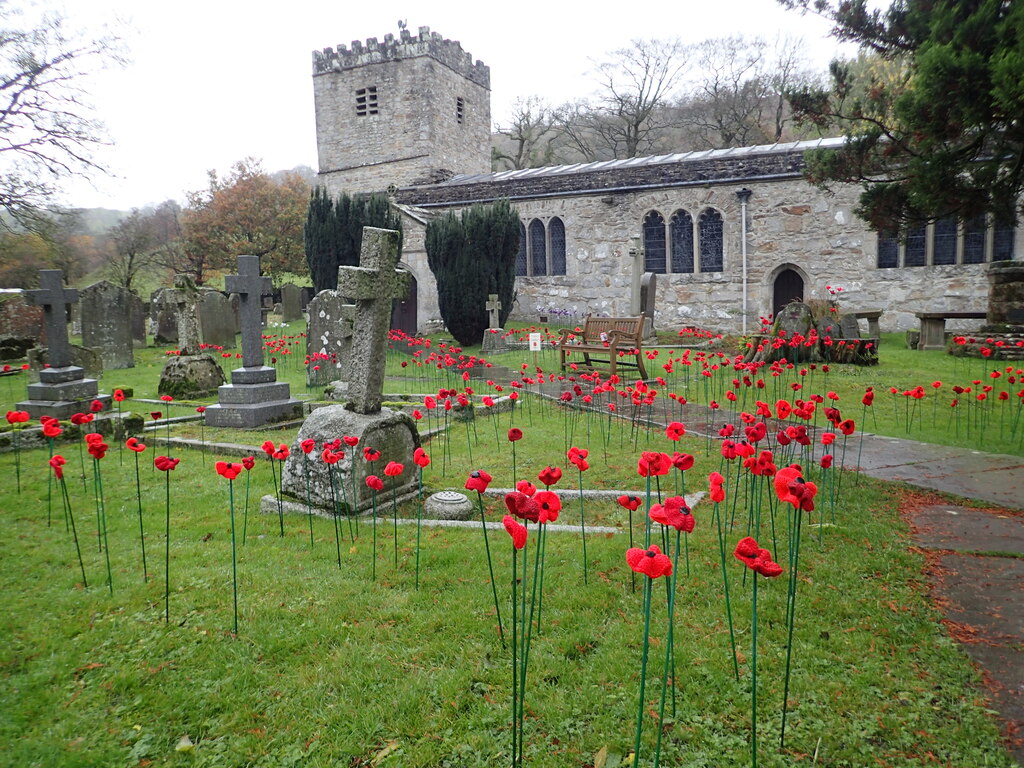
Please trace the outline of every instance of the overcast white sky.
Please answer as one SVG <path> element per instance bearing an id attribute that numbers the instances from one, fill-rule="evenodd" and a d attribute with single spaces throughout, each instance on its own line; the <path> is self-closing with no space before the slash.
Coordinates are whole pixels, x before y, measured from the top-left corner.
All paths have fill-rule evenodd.
<path id="1" fill-rule="evenodd" d="M 414 33 L 421 24 L 461 42 L 464 49 L 491 67 L 493 119 L 501 121 L 515 97 L 537 94 L 554 104 L 593 92 L 592 61 L 636 38 L 680 37 L 686 43 L 733 34 L 774 38 L 779 32 L 803 38 L 808 58 L 823 71 L 837 48 L 823 19 L 782 9 L 774 0 L 649 0 L 645 3 L 507 2 L 353 2 L 349 0 L 292 0 L 288 3 L 232 0 L 178 0 L 158 3 L 147 0 L 41 0 L 42 6 L 62 9 L 75 29 L 118 23 L 131 60 L 124 69 L 103 72 L 92 80 L 93 100 L 115 146 L 101 157 L 117 177 L 67 185 L 65 205 L 128 209 L 172 198 L 183 200 L 186 191 L 204 188 L 207 169 L 227 170 L 233 162 L 250 155 L 261 159 L 268 172 L 305 164 L 317 170 L 311 78 L 311 50 L 398 32 L 397 22 L 404 19 Z"/>

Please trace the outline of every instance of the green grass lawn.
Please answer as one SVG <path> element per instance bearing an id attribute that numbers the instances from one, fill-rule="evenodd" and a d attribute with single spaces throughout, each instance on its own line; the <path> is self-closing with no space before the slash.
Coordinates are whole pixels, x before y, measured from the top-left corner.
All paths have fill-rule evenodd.
<path id="1" fill-rule="evenodd" d="M 73 542 L 56 499 L 48 526 L 46 452 L 35 450 L 22 455 L 22 493 L 16 493 L 13 454 L 0 455 L 3 535 L 0 539 L 0 585 L 6 599 L 0 629 L 0 763 L 15 766 L 496 766 L 510 762 L 510 652 L 499 643 L 481 531 L 423 528 L 420 589 L 415 586 L 415 525 L 398 527 L 399 567 L 386 506 L 373 553 L 370 523 L 363 519 L 356 541 L 343 540 L 338 568 L 332 521 L 316 518 L 312 550 L 305 516 L 286 517 L 283 539 L 275 516 L 254 514 L 255 497 L 274 491 L 265 458 L 252 471 L 246 545 L 239 547 L 240 633 L 232 635 L 231 546 L 227 482 L 213 472 L 214 457 L 187 450 L 171 479 L 170 623 L 164 623 L 164 475 L 151 469 L 152 449 L 143 455 L 142 482 L 149 583 L 143 583 L 133 455 L 111 452 L 102 462 L 114 590 L 108 590 L 104 555 L 97 550 L 95 493 L 83 487 L 77 450 L 68 444 L 66 474 L 89 585 L 83 588 Z M 786 643 L 785 578 L 760 582 L 758 640 L 760 764 L 764 766 L 1011 766 L 978 688 L 978 675 L 942 626 L 928 598 L 921 554 L 911 550 L 896 486 L 846 477 L 835 508 L 835 526 L 804 528 L 786 748 L 778 747 Z M 549 533 L 541 632 L 533 641 L 527 693 L 524 760 L 530 766 L 591 767 L 601 749 L 623 757 L 632 750 L 643 625 L 641 592 L 630 589 L 626 511 L 610 503 L 586 502 L 587 522 L 618 526 L 623 534 L 588 536 L 589 583 L 584 587 L 579 535 Z M 677 710 L 663 732 L 663 766 L 749 765 L 751 601 L 741 562 L 727 556 L 740 677 L 733 672 L 712 506 L 705 501 L 696 508 L 697 527 L 689 540 L 690 576 L 680 573 L 676 615 Z M 701 489 L 720 458 L 705 455 L 703 440 L 678 442 L 616 426 L 605 457 L 602 432 L 578 422 L 572 442 L 591 447 L 585 486 L 645 491 L 635 465 L 640 448 L 687 451 L 698 456 L 687 487 Z M 495 441 L 493 422 L 460 423 L 426 445 L 434 460 L 423 476 L 431 489 L 460 488 L 471 469 L 487 469 L 498 487 L 513 481 L 505 414 Z M 566 467 L 563 412 L 535 401 L 512 417 L 526 434 L 517 445 L 518 477 L 532 479 L 547 463 Z M 664 582 L 656 583 L 646 709 L 656 713 L 665 640 Z M 510 546 L 504 531 L 490 536 L 503 617 L 509 620 Z M 761 496 L 762 526 L 757 538 L 786 564 L 785 509 L 776 511 L 778 548 L 771 541 L 767 496 Z M 728 487 L 738 522 L 726 541 L 730 554 L 760 496 Z M 643 765 L 652 765 L 656 720 L 646 717 Z M 559 522 L 579 523 L 578 501 L 568 497 Z M 241 528 L 245 480 L 235 480 L 236 522 Z M 488 519 L 499 521 L 505 506 L 488 498 Z M 559 485 L 575 489 L 580 477 L 573 469 Z M 194 746 L 188 752 L 175 751 L 186 734 Z M 416 506 L 409 503 L 399 514 L 415 518 Z"/>

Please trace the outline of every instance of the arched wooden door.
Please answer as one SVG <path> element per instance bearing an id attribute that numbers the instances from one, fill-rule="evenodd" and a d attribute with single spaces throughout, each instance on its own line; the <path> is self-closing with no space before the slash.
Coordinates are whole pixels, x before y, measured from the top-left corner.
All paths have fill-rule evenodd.
<path id="1" fill-rule="evenodd" d="M 801 276 L 795 271 L 791 269 L 785 269 L 776 276 L 773 289 L 773 315 L 777 317 L 782 309 L 789 303 L 793 301 L 802 301 L 804 293 L 804 282 Z"/>
<path id="2" fill-rule="evenodd" d="M 415 336 L 417 332 L 417 297 L 418 291 L 416 278 L 410 274 L 410 286 L 406 298 L 393 300 L 393 304 L 391 320 L 391 327 L 404 332 L 410 336 Z"/>

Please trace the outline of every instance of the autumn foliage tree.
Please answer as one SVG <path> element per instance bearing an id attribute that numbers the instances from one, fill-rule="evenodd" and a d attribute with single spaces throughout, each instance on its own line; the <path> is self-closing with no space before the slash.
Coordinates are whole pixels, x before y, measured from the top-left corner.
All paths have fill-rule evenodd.
<path id="1" fill-rule="evenodd" d="M 288 272 L 302 272 L 304 268 L 303 225 L 309 191 L 309 184 L 297 174 L 285 174 L 280 184 L 264 172 L 258 160 L 247 157 L 233 166 L 226 178 L 220 178 L 215 171 L 210 171 L 208 188 L 189 194 L 181 217 L 183 256 L 195 281 L 201 285 L 207 278 L 209 269 L 230 269 L 239 254 L 260 256 L 262 271 L 272 275 Z"/>

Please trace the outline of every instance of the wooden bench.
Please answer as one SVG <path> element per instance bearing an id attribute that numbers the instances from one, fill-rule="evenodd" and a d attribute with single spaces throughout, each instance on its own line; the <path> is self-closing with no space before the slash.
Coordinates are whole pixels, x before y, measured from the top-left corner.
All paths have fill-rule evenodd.
<path id="1" fill-rule="evenodd" d="M 944 350 L 946 345 L 945 332 L 946 321 L 950 319 L 986 319 L 986 312 L 921 312 L 915 313 L 920 322 L 920 338 L 917 346 L 917 350 Z"/>
<path id="2" fill-rule="evenodd" d="M 558 342 L 561 370 L 565 371 L 573 362 L 579 369 L 596 370 L 595 363 L 607 363 L 610 375 L 615 375 L 619 366 L 636 369 L 642 379 L 646 379 L 647 375 L 643 360 L 642 341 L 645 317 L 610 318 L 587 316 L 582 332 L 563 330 Z M 566 361 L 569 355 L 582 355 L 582 360 Z"/>

